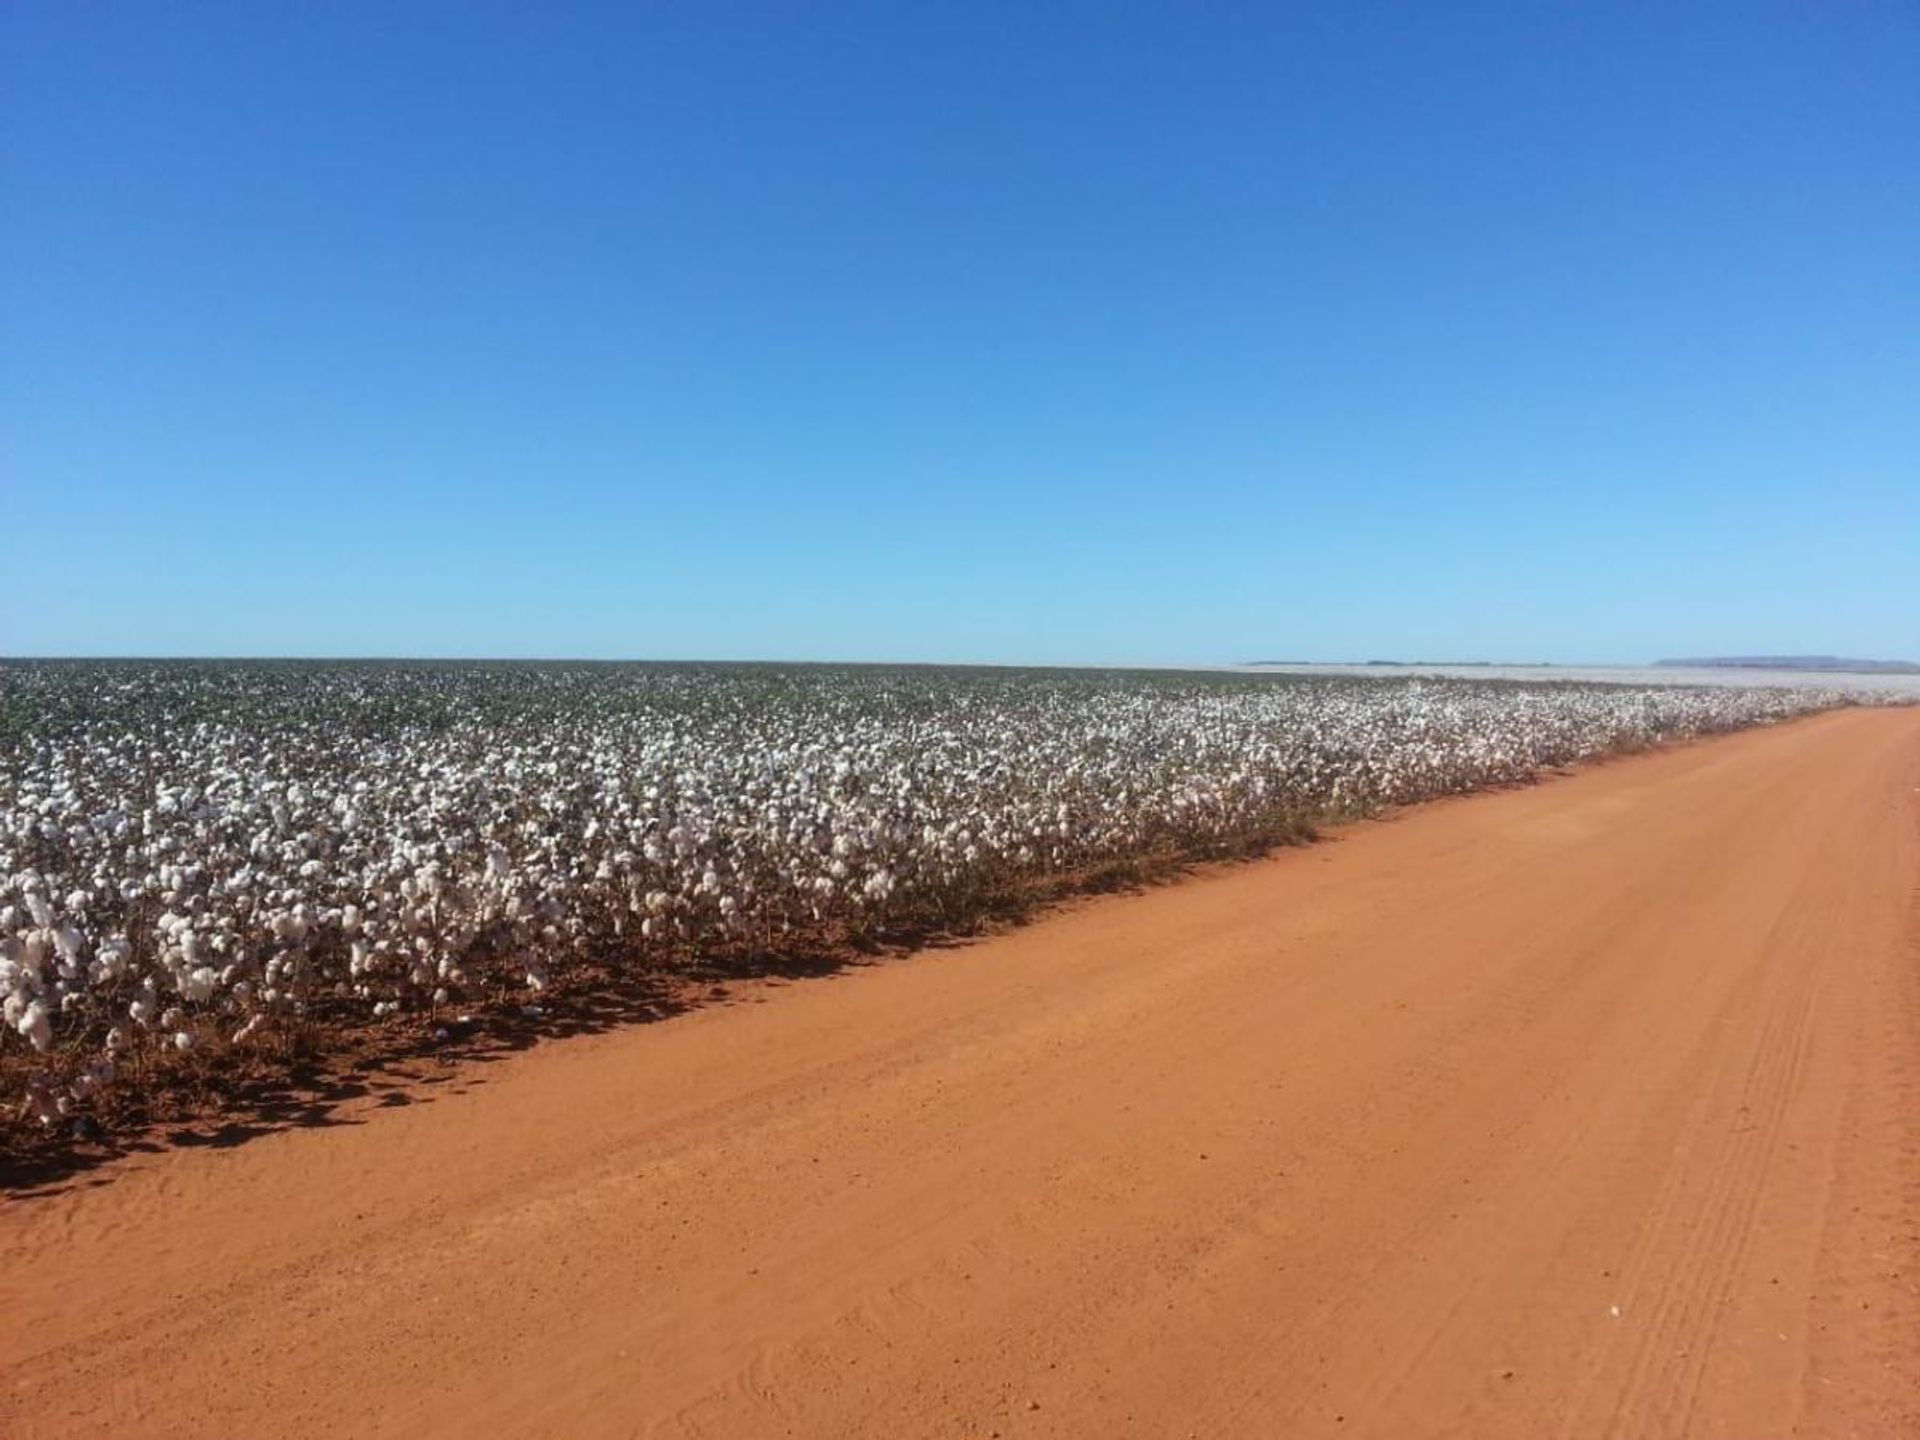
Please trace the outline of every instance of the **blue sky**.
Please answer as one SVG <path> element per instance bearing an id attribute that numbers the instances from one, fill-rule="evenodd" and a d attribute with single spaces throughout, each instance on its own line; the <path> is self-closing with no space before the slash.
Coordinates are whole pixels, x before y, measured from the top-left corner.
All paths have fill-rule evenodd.
<path id="1" fill-rule="evenodd" d="M 1920 656 L 1920 11 L 1905 3 L 1466 5 L 49 4 L 20 0 L 0 14 L 0 517 L 10 540 L 0 653 L 525 655 L 1134 662 L 1387 656 L 1628 661 L 1679 653 L 1814 651 Z"/>

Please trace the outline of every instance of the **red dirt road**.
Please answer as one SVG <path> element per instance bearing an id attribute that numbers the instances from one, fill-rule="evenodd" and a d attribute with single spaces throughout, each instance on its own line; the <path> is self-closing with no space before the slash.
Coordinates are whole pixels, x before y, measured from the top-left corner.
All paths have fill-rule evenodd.
<path id="1" fill-rule="evenodd" d="M 1145 894 L 1082 904 L 1011 935 L 818 983 L 753 990 L 742 1003 L 524 1053 L 351 1125 L 146 1157 L 0 1208 L 0 1434 L 37 1435 L 871 1437 L 1916 1436 L 1920 1418 L 1920 711 L 1846 712 L 1601 767 L 1531 789 L 1438 804 L 1296 851 Z"/>

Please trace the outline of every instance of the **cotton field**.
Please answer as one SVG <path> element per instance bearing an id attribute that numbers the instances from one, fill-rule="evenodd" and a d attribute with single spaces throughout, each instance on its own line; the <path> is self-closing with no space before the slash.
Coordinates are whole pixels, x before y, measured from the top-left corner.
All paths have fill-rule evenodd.
<path id="1" fill-rule="evenodd" d="M 13 1104 L 48 1127 L 86 1111 L 90 1096 L 201 1047 L 271 1046 L 493 1004 L 532 1004 L 584 962 L 660 969 L 714 947 L 752 948 L 969 921 L 998 898 L 1133 858 L 1219 854 L 1287 836 L 1305 819 L 1525 779 L 1544 768 L 1611 750 L 1760 723 L 1845 701 L 1841 692 L 1142 673 L 745 666 L 43 662 L 0 666 L 0 1061 Z"/>

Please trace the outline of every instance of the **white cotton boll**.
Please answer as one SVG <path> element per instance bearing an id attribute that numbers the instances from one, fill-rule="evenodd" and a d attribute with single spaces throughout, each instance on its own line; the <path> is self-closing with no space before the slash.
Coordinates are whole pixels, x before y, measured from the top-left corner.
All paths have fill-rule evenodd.
<path id="1" fill-rule="evenodd" d="M 51 1018 L 45 1003 L 36 999 L 27 1006 L 16 1027 L 19 1033 L 26 1038 L 36 1052 L 45 1053 L 51 1048 L 52 1038 Z"/>
<path id="2" fill-rule="evenodd" d="M 105 1048 L 110 1052 L 115 1052 L 124 1047 L 126 1038 L 123 1030 L 116 1026 L 110 1029 L 105 1039 Z"/>
<path id="3" fill-rule="evenodd" d="M 193 1048 L 195 1042 L 193 1034 L 184 1030 L 173 1033 L 172 1042 L 177 1051 L 185 1052 Z"/>
<path id="4" fill-rule="evenodd" d="M 34 924 L 43 929 L 53 925 L 54 913 L 45 895 L 36 890 L 28 893 L 25 897 L 25 902 Z"/>
<path id="5" fill-rule="evenodd" d="M 110 978 L 116 978 L 123 973 L 132 953 L 132 946 L 125 936 L 116 934 L 101 943 L 96 950 L 96 958 L 105 969 Z"/>
<path id="6" fill-rule="evenodd" d="M 190 1002 L 204 1004 L 213 996 L 218 974 L 210 967 L 203 966 L 195 969 L 187 977 L 181 988 L 184 995 Z"/>

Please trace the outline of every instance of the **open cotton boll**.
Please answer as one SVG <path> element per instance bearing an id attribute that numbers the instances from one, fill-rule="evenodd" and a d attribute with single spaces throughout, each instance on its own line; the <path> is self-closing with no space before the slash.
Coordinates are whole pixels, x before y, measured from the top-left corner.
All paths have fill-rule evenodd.
<path id="1" fill-rule="evenodd" d="M 18 1033 L 25 1037 L 37 1053 L 45 1053 L 51 1049 L 52 1041 L 51 1017 L 45 1003 L 37 999 L 27 1005 L 16 1026 Z"/>
<path id="2" fill-rule="evenodd" d="M 54 950 L 60 954 L 61 965 L 69 966 L 81 957 L 81 931 L 70 922 L 62 922 L 51 929 L 54 940 Z"/>
<path id="3" fill-rule="evenodd" d="M 124 935 L 114 935 L 109 937 L 96 948 L 96 959 L 103 968 L 108 979 L 116 979 L 124 972 L 132 952 L 131 944 Z"/>

